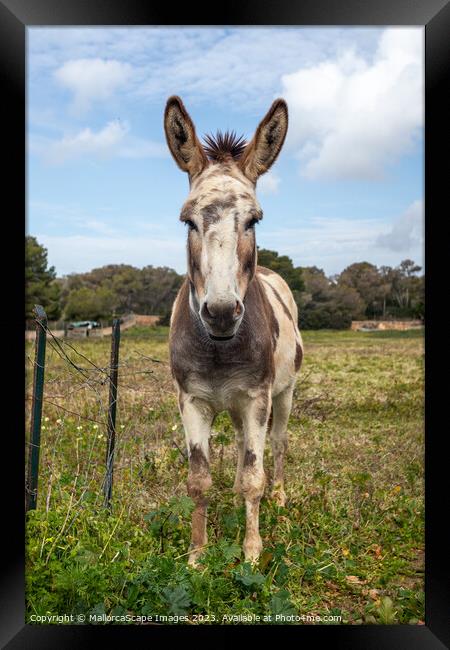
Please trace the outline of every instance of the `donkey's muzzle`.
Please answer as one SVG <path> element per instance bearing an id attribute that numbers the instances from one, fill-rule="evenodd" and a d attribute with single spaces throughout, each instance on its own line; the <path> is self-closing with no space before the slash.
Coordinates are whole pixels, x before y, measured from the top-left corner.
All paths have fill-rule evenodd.
<path id="1" fill-rule="evenodd" d="M 224 303 L 209 303 L 205 301 L 201 306 L 200 315 L 209 334 L 214 339 L 228 339 L 234 336 L 242 319 L 244 311 L 244 306 L 240 300 L 234 300 L 236 301 Z"/>

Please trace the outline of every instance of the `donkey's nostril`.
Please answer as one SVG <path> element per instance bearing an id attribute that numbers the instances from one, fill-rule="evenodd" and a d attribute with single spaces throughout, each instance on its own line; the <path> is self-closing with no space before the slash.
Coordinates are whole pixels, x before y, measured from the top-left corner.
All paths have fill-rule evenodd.
<path id="1" fill-rule="evenodd" d="M 213 319 L 213 316 L 208 309 L 208 307 L 206 301 L 203 305 L 202 312 L 203 312 L 203 316 L 210 319 Z"/>
<path id="2" fill-rule="evenodd" d="M 235 308 L 233 313 L 235 317 L 239 317 L 241 315 L 242 311 L 242 306 L 240 302 L 241 301 L 236 301 L 236 303 Z"/>
<path id="3" fill-rule="evenodd" d="M 217 315 L 217 310 L 213 307 L 208 308 L 208 303 L 204 302 L 201 309 L 201 315 L 207 323 L 213 324 L 216 320 L 218 313 Z"/>

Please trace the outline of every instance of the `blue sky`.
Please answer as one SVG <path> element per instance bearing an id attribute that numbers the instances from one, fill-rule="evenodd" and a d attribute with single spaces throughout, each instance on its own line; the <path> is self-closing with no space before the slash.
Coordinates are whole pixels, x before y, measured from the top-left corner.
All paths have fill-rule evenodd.
<path id="1" fill-rule="evenodd" d="M 289 107 L 289 132 L 282 152 L 270 172 L 260 178 L 256 191 L 265 215 L 257 230 L 257 244 L 289 255 L 297 266 L 317 265 L 330 275 L 356 261 L 395 266 L 408 256 L 423 266 L 423 28 L 141 28 L 27 28 L 27 231 L 48 248 L 49 263 L 55 266 L 58 275 L 81 272 L 110 263 L 174 267 L 179 272 L 186 272 L 185 229 L 177 218 L 188 193 L 188 177 L 176 167 L 164 141 L 163 112 L 167 96 L 180 94 L 200 135 L 228 127 L 250 138 L 275 97 L 285 97 Z"/>

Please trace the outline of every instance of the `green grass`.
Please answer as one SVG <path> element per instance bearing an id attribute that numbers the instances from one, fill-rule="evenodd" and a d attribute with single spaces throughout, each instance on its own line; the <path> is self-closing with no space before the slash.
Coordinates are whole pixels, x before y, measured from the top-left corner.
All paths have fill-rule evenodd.
<path id="1" fill-rule="evenodd" d="M 225 413 L 218 415 L 213 429 L 211 459 L 213 482 L 209 497 L 209 542 L 200 571 L 186 567 L 192 502 L 186 495 L 187 464 L 184 454 L 184 437 L 168 367 L 167 328 L 134 328 L 123 332 L 120 353 L 117 453 L 115 462 L 112 515 L 103 509 L 101 492 L 106 446 L 106 410 L 108 388 L 104 372 L 109 362 L 109 340 L 69 341 L 81 354 L 95 363 L 98 370 L 71 348 L 63 347 L 79 371 L 48 346 L 38 505 L 27 517 L 27 620 L 34 616 L 88 613 L 142 616 L 188 616 L 193 623 L 225 623 L 224 616 L 240 616 L 256 622 L 276 621 L 276 615 L 295 616 L 341 616 L 341 623 L 418 623 L 424 620 L 423 373 L 423 335 L 422 331 L 369 333 L 317 331 L 304 333 L 305 359 L 297 384 L 289 427 L 289 450 L 286 462 L 287 507 L 281 510 L 264 498 L 261 504 L 261 533 L 265 547 L 257 568 L 244 562 L 241 549 L 245 528 L 244 507 L 234 508 L 232 492 L 236 454 L 230 420 Z M 269 481 L 272 473 L 270 452 L 267 448 L 265 466 Z"/>

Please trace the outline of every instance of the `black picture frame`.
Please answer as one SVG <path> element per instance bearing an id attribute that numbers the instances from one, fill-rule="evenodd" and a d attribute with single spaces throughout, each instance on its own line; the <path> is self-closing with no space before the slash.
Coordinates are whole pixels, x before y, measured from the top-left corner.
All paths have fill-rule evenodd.
<path id="1" fill-rule="evenodd" d="M 439 278 L 446 278 L 444 264 L 448 257 L 448 238 L 445 231 L 448 209 L 444 196 L 449 183 L 448 144 L 450 37 L 450 3 L 446 0 L 306 0 L 293 3 L 288 0 L 256 0 L 215 4 L 210 9 L 200 5 L 151 4 L 142 0 L 0 0 L 0 60 L 2 87 L 3 135 L 3 207 L 6 196 L 8 208 L 3 210 L 3 271 L 5 276 L 1 328 L 3 381 L 3 475 L 8 477 L 2 496 L 2 539 L 4 546 L 1 577 L 0 638 L 2 646 L 11 650 L 26 648 L 75 648 L 111 642 L 120 643 L 132 638 L 139 644 L 173 640 L 175 635 L 185 643 L 197 643 L 208 639 L 255 638 L 263 626 L 222 626 L 219 631 L 215 626 L 34 626 L 24 624 L 24 535 L 23 486 L 24 430 L 16 424 L 23 421 L 23 380 L 20 351 L 24 354 L 22 287 L 24 263 L 23 232 L 26 194 L 25 109 L 25 32 L 27 27 L 41 25 L 156 25 L 160 26 L 215 25 L 312 25 L 425 26 L 425 184 L 426 335 L 425 461 L 426 497 L 425 625 L 367 626 L 290 626 L 270 628 L 270 632 L 289 636 L 289 640 L 335 648 L 436 650 L 450 646 L 450 587 L 448 553 L 450 546 L 447 499 L 449 494 L 447 459 L 445 449 L 449 358 L 444 298 L 448 295 L 447 282 L 440 288 Z"/>

